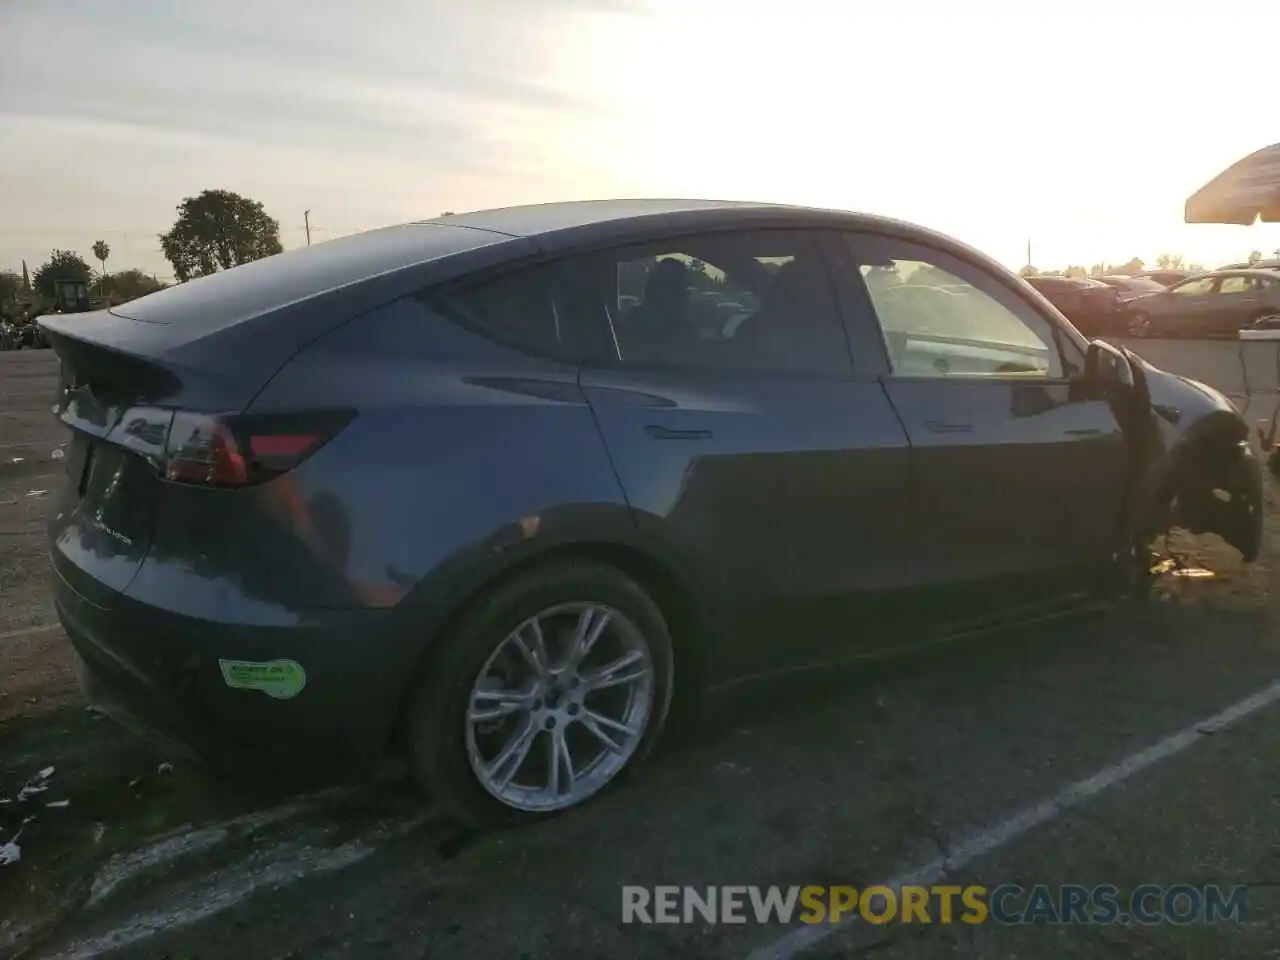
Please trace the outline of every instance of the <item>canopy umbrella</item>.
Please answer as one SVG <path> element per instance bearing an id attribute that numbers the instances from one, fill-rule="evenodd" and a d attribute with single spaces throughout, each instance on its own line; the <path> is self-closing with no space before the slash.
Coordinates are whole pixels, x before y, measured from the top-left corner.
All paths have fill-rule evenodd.
<path id="1" fill-rule="evenodd" d="M 1191 196 L 1185 205 L 1185 221 L 1189 223 L 1225 223 L 1251 225 L 1258 217 L 1267 222 L 1280 222 L 1280 144 L 1274 144 L 1257 151 L 1232 165 Z"/>

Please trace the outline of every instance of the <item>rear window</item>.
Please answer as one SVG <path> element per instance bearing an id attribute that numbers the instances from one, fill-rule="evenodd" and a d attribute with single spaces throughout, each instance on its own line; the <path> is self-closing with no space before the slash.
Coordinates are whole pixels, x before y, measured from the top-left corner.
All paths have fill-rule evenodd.
<path id="1" fill-rule="evenodd" d="M 436 224 L 417 224 L 380 229 L 285 252 L 178 284 L 111 309 L 114 315 L 151 324 L 181 327 L 188 340 L 212 333 L 296 302 L 377 275 L 511 239 L 500 235 Z"/>
<path id="2" fill-rule="evenodd" d="M 1126 282 L 1126 286 L 1131 290 L 1135 292 L 1161 292 L 1166 289 L 1163 285 L 1156 281 L 1149 278 L 1135 278 Z"/>

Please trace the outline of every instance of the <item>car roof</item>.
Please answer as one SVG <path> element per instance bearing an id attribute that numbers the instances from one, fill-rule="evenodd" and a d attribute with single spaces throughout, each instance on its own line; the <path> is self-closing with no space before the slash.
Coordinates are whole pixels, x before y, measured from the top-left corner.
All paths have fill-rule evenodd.
<path id="1" fill-rule="evenodd" d="M 533 237 L 575 228 L 587 228 L 615 221 L 668 216 L 681 214 L 763 210 L 775 211 L 789 209 L 786 205 L 733 201 L 677 199 L 656 199 L 624 199 L 568 201 L 506 207 L 451 214 L 420 222 L 466 226 L 516 237 Z"/>
<path id="2" fill-rule="evenodd" d="M 180 324 L 189 332 L 208 332 L 319 296 L 359 288 L 369 291 L 366 300 L 386 300 L 481 269 L 527 258 L 569 252 L 577 248 L 642 240 L 647 236 L 751 227 L 833 228 L 884 233 L 928 244 L 1002 271 L 994 260 L 954 239 L 913 224 L 865 214 L 779 204 L 738 201 L 673 199 L 621 199 L 559 202 L 460 213 L 373 230 L 291 250 L 169 288 L 111 309 L 115 315 L 160 325 Z"/>
<path id="3" fill-rule="evenodd" d="M 1275 271 L 1262 268 L 1224 268 L 1195 275 L 1197 278 L 1208 276 L 1233 276 L 1256 277 L 1274 280 L 1276 276 Z"/>
<path id="4" fill-rule="evenodd" d="M 944 246 L 969 256 L 985 256 L 950 237 L 915 224 L 876 215 L 824 208 L 765 202 L 705 199 L 631 199 L 567 201 L 508 207 L 447 215 L 419 223 L 459 226 L 532 241 L 544 252 L 557 252 L 575 247 L 604 244 L 643 234 L 693 232 L 759 226 L 831 227 L 840 229 L 888 233 L 922 242 Z"/>

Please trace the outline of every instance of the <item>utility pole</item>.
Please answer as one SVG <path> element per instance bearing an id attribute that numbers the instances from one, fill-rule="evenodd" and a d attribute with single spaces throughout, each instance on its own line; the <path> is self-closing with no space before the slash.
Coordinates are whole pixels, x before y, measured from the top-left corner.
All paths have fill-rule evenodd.
<path id="1" fill-rule="evenodd" d="M 1032 244 L 1030 239 L 1028 239 L 1027 244 L 1027 260 L 1026 262 L 1028 266 L 1032 265 Z"/>
<path id="2" fill-rule="evenodd" d="M 310 211 L 309 209 L 304 211 L 304 218 L 306 237 L 306 243 L 309 247 L 311 243 L 311 238 L 309 218 Z"/>

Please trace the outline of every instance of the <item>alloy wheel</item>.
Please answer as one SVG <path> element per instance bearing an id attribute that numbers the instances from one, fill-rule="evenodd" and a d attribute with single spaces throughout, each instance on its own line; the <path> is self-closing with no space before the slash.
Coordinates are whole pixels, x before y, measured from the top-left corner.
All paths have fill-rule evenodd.
<path id="1" fill-rule="evenodd" d="M 552 606 L 525 620 L 500 642 L 473 682 L 466 715 L 466 746 L 472 771 L 484 789 L 507 806 L 527 812 L 550 812 L 574 806 L 598 792 L 623 769 L 643 740 L 653 714 L 655 670 L 651 649 L 641 630 L 619 610 L 599 603 L 577 602 Z"/>

